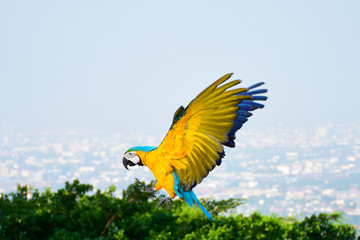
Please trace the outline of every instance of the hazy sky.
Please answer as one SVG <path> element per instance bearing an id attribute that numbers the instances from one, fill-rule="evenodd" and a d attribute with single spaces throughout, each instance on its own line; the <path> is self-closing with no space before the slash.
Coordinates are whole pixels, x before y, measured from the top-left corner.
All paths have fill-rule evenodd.
<path id="1" fill-rule="evenodd" d="M 25 132 L 71 129 L 123 132 L 167 132 L 174 113 L 180 105 L 186 106 L 200 91 L 224 74 L 234 72 L 234 77 L 242 79 L 244 87 L 264 80 L 269 91 L 265 109 L 257 112 L 247 124 L 246 128 L 263 128 L 280 124 L 291 127 L 314 126 L 330 123 L 346 123 L 360 122 L 359 100 L 360 78 L 360 1 L 210 1 L 108 1 L 14 1 L 0 0 L 0 131 L 9 128 Z"/>

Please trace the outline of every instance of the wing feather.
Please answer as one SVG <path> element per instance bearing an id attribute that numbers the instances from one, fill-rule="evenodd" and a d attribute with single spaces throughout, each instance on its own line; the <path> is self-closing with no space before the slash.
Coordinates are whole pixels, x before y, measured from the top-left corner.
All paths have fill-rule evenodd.
<path id="1" fill-rule="evenodd" d="M 232 73 L 225 75 L 216 81 L 203 91 L 193 100 L 197 99 L 196 100 L 199 102 L 203 101 L 203 97 L 204 98 L 211 94 L 218 86 L 219 85 L 227 80 L 231 77 Z"/>
<path id="2" fill-rule="evenodd" d="M 246 94 L 249 88 L 233 88 L 242 81 L 234 80 L 224 84 L 224 82 L 230 78 L 232 74 L 227 74 L 216 81 L 198 95 L 186 108 L 180 107 L 174 115 L 174 119 L 169 131 L 163 141 L 156 150 L 158 156 L 158 161 L 165 161 L 172 166 L 180 180 L 184 191 L 190 191 L 194 186 L 202 181 L 215 166 L 221 164 L 221 159 L 224 155 L 224 150 L 223 145 L 228 143 L 229 139 L 229 134 L 237 125 L 238 112 L 242 106 L 245 107 L 250 104 L 239 105 L 243 100 L 252 101 L 251 94 Z M 231 134 L 231 142 L 234 139 Z"/>

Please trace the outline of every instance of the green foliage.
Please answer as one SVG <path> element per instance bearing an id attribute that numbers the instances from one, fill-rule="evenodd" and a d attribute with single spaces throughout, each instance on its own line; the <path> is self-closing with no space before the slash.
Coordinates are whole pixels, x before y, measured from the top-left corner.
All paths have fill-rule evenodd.
<path id="1" fill-rule="evenodd" d="M 158 208 L 159 200 L 153 198 L 147 193 L 143 191 L 141 186 L 137 183 L 131 184 L 122 194 L 122 198 L 114 197 L 115 186 L 111 186 L 106 190 L 102 192 L 98 190 L 94 192 L 92 186 L 76 180 L 72 183 L 66 182 L 64 188 L 53 193 L 49 187 L 42 193 L 35 189 L 27 186 L 18 186 L 17 191 L 9 194 L 0 195 L 0 239 L 79 239 L 98 240 L 113 239 L 117 240 L 140 239 L 184 239 L 188 240 L 197 239 L 337 239 L 356 239 L 356 231 L 355 227 L 344 222 L 340 213 L 329 214 L 325 213 L 315 214 L 300 220 L 294 217 L 286 218 L 274 215 L 266 216 L 254 211 L 250 216 L 235 213 L 236 207 L 245 203 L 240 199 L 231 199 L 218 201 L 212 199 L 201 200 L 203 204 L 213 216 L 216 221 L 210 222 L 198 207 L 191 208 L 179 200 L 174 201 L 170 211 L 165 207 Z M 147 187 L 153 187 L 155 182 L 151 182 Z"/>

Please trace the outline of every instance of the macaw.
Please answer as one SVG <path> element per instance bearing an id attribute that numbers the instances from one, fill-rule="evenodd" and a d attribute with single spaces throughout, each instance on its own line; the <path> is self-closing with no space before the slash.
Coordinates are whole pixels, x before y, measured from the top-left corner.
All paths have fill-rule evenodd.
<path id="1" fill-rule="evenodd" d="M 249 112 L 265 106 L 255 101 L 264 101 L 268 98 L 260 94 L 266 93 L 267 89 L 255 89 L 264 84 L 262 81 L 247 88 L 231 88 L 242 82 L 239 80 L 234 80 L 226 82 L 233 74 L 227 74 L 216 81 L 204 90 L 194 99 L 190 103 L 186 108 L 182 106 L 175 112 L 171 126 L 166 136 L 158 147 L 144 146 L 132 147 L 125 152 L 123 159 L 123 165 L 128 170 L 128 166 L 147 166 L 152 172 L 157 181 L 153 190 L 154 192 L 164 188 L 170 197 L 166 200 L 171 200 L 177 196 L 191 207 L 195 204 L 199 206 L 200 208 L 210 221 L 213 221 L 212 216 L 201 204 L 192 189 L 203 180 L 215 167 L 220 165 L 224 156 L 224 145 L 231 148 L 235 147 L 235 134 L 249 118 L 253 114 Z"/>

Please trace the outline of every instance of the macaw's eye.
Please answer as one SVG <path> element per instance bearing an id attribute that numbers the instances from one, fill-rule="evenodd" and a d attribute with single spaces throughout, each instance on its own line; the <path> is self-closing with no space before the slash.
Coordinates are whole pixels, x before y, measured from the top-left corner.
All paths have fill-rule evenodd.
<path id="1" fill-rule="evenodd" d="M 127 155 L 130 159 L 131 158 L 135 156 L 135 153 L 133 152 L 128 152 Z"/>

